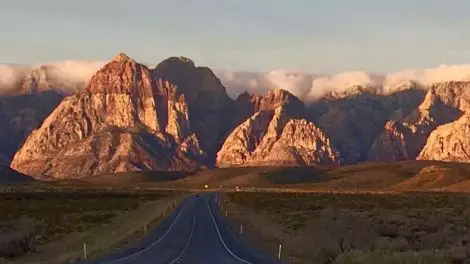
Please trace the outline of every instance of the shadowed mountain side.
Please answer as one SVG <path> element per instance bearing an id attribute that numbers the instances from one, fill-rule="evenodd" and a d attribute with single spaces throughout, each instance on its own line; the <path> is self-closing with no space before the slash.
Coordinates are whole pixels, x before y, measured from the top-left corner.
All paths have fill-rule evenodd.
<path id="1" fill-rule="evenodd" d="M 31 177 L 18 172 L 8 167 L 4 166 L 0 166 L 0 184 L 10 184 L 22 182 L 30 182 L 35 180 Z"/>
<path id="2" fill-rule="evenodd" d="M 170 57 L 157 65 L 151 72 L 153 79 L 168 82 L 175 86 L 177 91 L 184 94 L 187 102 L 192 129 L 197 136 L 202 148 L 208 155 L 210 160 L 214 160 L 216 152 L 223 140 L 223 136 L 230 130 L 231 126 L 230 118 L 233 101 L 228 95 L 225 88 L 211 69 L 207 67 L 196 66 L 194 62 L 188 58 L 182 57 Z"/>
<path id="3" fill-rule="evenodd" d="M 20 147 L 30 133 L 41 125 L 43 121 L 54 109 L 60 102 L 64 96 L 54 91 L 45 91 L 27 95 L 5 96 L 0 96 L 0 164 L 9 164 L 15 153 Z"/>
<path id="4" fill-rule="evenodd" d="M 409 160 L 414 159 L 437 160 L 458 161 L 465 162 L 468 158 L 465 154 L 468 143 L 461 144 L 459 135 L 466 135 L 466 125 L 465 118 L 458 119 L 468 111 L 469 97 L 468 89 L 470 82 L 450 82 L 433 85 L 428 91 L 424 99 L 420 105 L 406 117 L 401 118 L 388 121 L 380 135 L 375 140 L 369 152 L 368 158 L 371 160 L 384 161 Z M 461 150 L 457 150 L 455 144 L 460 145 Z M 449 131 L 456 134 L 449 137 Z M 444 129 L 446 123 L 450 129 Z M 441 146 L 441 141 L 447 148 Z M 434 134 L 434 138 L 429 136 Z"/>
<path id="5" fill-rule="evenodd" d="M 311 119 L 321 128 L 322 128 L 331 139 L 333 144 L 339 151 L 345 163 L 350 164 L 366 161 L 368 152 L 374 140 L 380 133 L 387 121 L 391 119 L 398 119 L 407 115 L 419 105 L 424 97 L 424 91 L 417 89 L 409 89 L 388 95 L 381 95 L 365 92 L 342 98 L 324 98 L 315 102 L 310 107 Z"/>

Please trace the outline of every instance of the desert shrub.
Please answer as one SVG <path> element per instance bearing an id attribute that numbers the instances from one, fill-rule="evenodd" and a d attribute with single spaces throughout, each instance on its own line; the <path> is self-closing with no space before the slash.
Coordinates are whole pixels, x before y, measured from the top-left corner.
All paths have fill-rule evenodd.
<path id="1" fill-rule="evenodd" d="M 0 257 L 9 258 L 19 256 L 29 252 L 33 252 L 35 248 L 35 244 L 34 240 L 36 228 L 33 223 L 23 223 L 18 227 L 13 230 L 7 231 L 4 233 L 0 234 Z"/>
<path id="2" fill-rule="evenodd" d="M 342 254 L 332 263 L 337 264 L 378 264 L 376 263 L 385 264 L 452 264 L 452 262 L 448 259 L 444 253 L 435 254 L 428 252 L 407 252 L 387 254 L 382 254 L 378 252 L 364 252 L 359 251 Z"/>
<path id="3" fill-rule="evenodd" d="M 368 221 L 368 219 L 358 214 L 353 214 L 349 212 L 329 208 L 322 211 L 315 219 L 310 230 L 309 242 L 312 246 L 312 259 L 321 259 L 321 262 L 330 263 L 338 256 L 344 253 L 359 250 L 370 250 L 374 248 L 374 243 L 378 238 L 374 224 Z"/>

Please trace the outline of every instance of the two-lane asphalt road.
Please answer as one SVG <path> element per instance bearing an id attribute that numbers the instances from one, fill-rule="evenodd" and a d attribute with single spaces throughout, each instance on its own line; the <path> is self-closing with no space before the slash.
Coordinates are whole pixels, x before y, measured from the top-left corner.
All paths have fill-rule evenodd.
<path id="1" fill-rule="evenodd" d="M 100 259 L 80 263 L 99 264 L 128 264 L 132 263 L 139 264 L 171 264 L 175 263 L 200 264 L 273 264 L 278 262 L 262 256 L 252 249 L 243 244 L 232 232 L 218 209 L 215 199 L 216 194 L 203 194 L 192 196 L 183 201 L 173 214 L 169 216 L 148 236 L 143 239 L 138 247 L 113 253 Z"/>

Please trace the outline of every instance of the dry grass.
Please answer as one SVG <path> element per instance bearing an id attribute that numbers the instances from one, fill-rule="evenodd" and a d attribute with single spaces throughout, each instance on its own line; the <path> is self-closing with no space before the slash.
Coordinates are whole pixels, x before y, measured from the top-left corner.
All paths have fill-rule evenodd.
<path id="1" fill-rule="evenodd" d="M 258 242 L 252 238 L 248 243 L 258 243 L 262 240 L 261 248 L 266 252 L 274 254 L 277 242 L 282 242 L 285 254 L 284 259 L 291 263 L 437 263 L 466 263 L 470 256 L 470 196 L 462 194 L 417 193 L 391 194 L 328 194 L 264 193 L 240 193 L 227 194 L 227 202 L 224 206 L 230 213 L 230 217 L 237 225 L 243 223 L 248 232 L 255 232 L 258 236 Z"/>
<path id="2" fill-rule="evenodd" d="M 36 189 L 36 192 L 18 192 L 0 193 L 0 257 L 7 259 L 18 259 L 18 263 L 42 260 L 44 261 L 38 263 L 63 263 L 68 259 L 75 258 L 80 255 L 83 243 L 87 242 L 91 254 L 97 254 L 123 241 L 136 231 L 136 228 L 141 229 L 144 223 L 148 223 L 160 216 L 161 212 L 157 209 L 165 208 L 169 198 L 172 202 L 178 194 L 173 192 L 111 192 L 100 190 L 74 190 L 53 192 Z"/>

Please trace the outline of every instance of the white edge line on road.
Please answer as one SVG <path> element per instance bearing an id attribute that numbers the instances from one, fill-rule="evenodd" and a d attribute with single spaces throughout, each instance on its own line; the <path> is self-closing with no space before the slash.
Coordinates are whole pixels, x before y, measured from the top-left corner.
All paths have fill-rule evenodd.
<path id="1" fill-rule="evenodd" d="M 139 255 L 150 249 L 156 245 L 164 238 L 168 235 L 173 228 L 175 224 L 182 214 L 182 212 L 186 209 L 188 202 L 186 202 L 180 210 L 178 214 L 169 227 L 161 237 L 157 240 L 145 248 L 132 254 L 126 256 L 119 259 L 114 260 L 100 263 L 101 264 L 106 264 L 117 263 L 131 258 Z"/>
<path id="2" fill-rule="evenodd" d="M 193 216 L 193 219 L 191 231 L 189 235 L 188 240 L 186 242 L 185 246 L 180 254 L 180 255 L 171 262 L 171 264 L 176 263 L 181 260 L 181 259 L 187 251 L 188 248 L 191 240 L 194 233 L 195 228 L 196 224 L 196 218 L 197 217 Z"/>
<path id="3" fill-rule="evenodd" d="M 212 221 L 215 227 L 219 238 L 227 252 L 233 257 L 239 261 L 244 263 L 247 264 L 253 264 L 253 263 L 243 259 L 239 257 L 230 250 L 226 244 L 222 237 L 219 229 L 215 220 L 214 216 L 210 207 L 209 201 L 208 200 L 207 205 L 208 209 L 210 213 Z"/>

